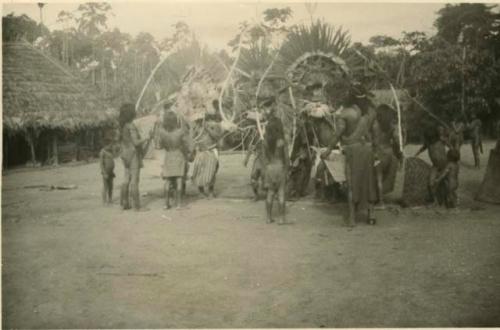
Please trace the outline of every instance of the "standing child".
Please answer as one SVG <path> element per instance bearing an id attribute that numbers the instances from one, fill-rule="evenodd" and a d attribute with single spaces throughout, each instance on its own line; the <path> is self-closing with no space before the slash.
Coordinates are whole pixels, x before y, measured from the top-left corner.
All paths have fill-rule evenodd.
<path id="1" fill-rule="evenodd" d="M 110 139 L 106 139 L 106 145 L 102 149 L 99 154 L 100 160 L 100 165 L 101 173 L 103 178 L 103 182 L 102 199 L 104 204 L 112 204 L 113 186 L 113 181 L 115 176 L 114 172 L 115 162 L 114 164 L 113 145 L 113 141 Z"/>
<path id="2" fill-rule="evenodd" d="M 458 183 L 459 165 L 458 163 L 460 159 L 458 150 L 454 149 L 450 149 L 447 153 L 447 160 L 448 162 L 445 168 L 440 175 L 436 177 L 435 182 L 435 186 L 442 186 L 445 192 L 445 196 L 444 203 L 447 208 L 456 208 L 458 199 L 457 195 Z"/>
<path id="3" fill-rule="evenodd" d="M 267 190 L 266 209 L 267 213 L 267 222 L 270 223 L 274 221 L 272 218 L 272 208 L 275 197 L 278 197 L 280 209 L 281 217 L 279 224 L 286 224 L 285 207 L 286 182 L 289 165 L 289 161 L 287 148 L 284 133 L 283 126 L 280 119 L 274 116 L 270 116 L 266 129 L 263 143 L 266 163 L 264 174 L 265 187 Z"/>

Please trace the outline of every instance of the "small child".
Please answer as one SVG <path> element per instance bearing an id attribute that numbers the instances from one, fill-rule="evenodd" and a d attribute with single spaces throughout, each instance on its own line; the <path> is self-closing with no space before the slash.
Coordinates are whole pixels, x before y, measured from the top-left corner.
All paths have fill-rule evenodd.
<path id="1" fill-rule="evenodd" d="M 266 163 L 264 173 L 265 190 L 267 189 L 266 209 L 267 213 L 267 222 L 270 223 L 274 221 L 272 218 L 272 208 L 275 197 L 278 197 L 279 206 L 281 215 L 281 219 L 279 224 L 286 224 L 285 207 L 286 182 L 289 166 L 289 161 L 286 143 L 285 141 L 282 123 L 279 119 L 273 116 L 269 120 L 267 125 L 263 143 Z"/>
<path id="2" fill-rule="evenodd" d="M 102 199 L 104 204 L 112 204 L 113 186 L 113 181 L 115 176 L 114 171 L 114 167 L 115 167 L 113 151 L 114 145 L 111 139 L 107 139 L 106 144 L 101 150 L 99 155 L 100 161 L 100 165 L 101 173 L 103 178 L 103 182 Z"/>
<path id="3" fill-rule="evenodd" d="M 460 159 L 459 151 L 455 149 L 450 149 L 447 153 L 447 160 L 448 162 L 444 170 L 437 176 L 435 180 L 435 184 L 443 187 L 445 194 L 444 199 L 444 203 L 447 208 L 457 208 L 457 195 L 458 183 L 459 165 L 458 163 Z"/>
<path id="4" fill-rule="evenodd" d="M 259 197 L 259 181 L 263 181 L 263 173 L 265 165 L 264 160 L 264 156 L 262 148 L 262 142 L 260 141 L 255 145 L 250 147 L 244 160 L 243 165 L 246 167 L 250 158 L 251 154 L 254 153 L 255 157 L 252 168 L 250 177 L 252 189 L 254 193 L 254 201 L 258 201 Z"/>

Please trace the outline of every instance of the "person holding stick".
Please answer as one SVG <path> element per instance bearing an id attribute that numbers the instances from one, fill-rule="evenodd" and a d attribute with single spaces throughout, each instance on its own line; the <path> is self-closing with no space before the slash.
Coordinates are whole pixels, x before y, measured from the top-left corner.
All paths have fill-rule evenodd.
<path id="1" fill-rule="evenodd" d="M 123 210 L 127 210 L 131 208 L 131 204 L 136 211 L 145 210 L 141 209 L 139 189 L 140 170 L 143 166 L 143 157 L 153 137 L 154 130 L 152 130 L 149 137 L 141 139 L 138 128 L 133 122 L 136 116 L 135 108 L 133 104 L 126 103 L 121 106 L 119 117 L 120 130 L 121 152 L 121 156 L 125 170 L 124 181 L 121 187 L 121 205 Z"/>

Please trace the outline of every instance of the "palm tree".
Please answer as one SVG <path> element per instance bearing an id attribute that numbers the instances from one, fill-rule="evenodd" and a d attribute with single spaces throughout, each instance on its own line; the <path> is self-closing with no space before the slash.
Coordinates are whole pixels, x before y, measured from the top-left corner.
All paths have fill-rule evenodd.
<path id="1" fill-rule="evenodd" d="M 40 10 L 40 24 L 43 25 L 43 8 L 45 5 L 45 3 L 40 3 L 42 2 L 38 3 L 38 6 Z"/>

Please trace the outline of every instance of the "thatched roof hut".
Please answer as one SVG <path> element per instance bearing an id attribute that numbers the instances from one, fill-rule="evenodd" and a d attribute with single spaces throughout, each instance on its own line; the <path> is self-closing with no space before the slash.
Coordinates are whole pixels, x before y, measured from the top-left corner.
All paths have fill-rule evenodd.
<path id="1" fill-rule="evenodd" d="M 3 129 L 14 133 L 31 129 L 63 129 L 67 131 L 72 131 L 103 126 L 111 123 L 115 115 L 114 111 L 106 107 L 83 81 L 71 73 L 70 69 L 25 42 L 3 43 Z"/>
<path id="2" fill-rule="evenodd" d="M 65 137 L 89 133 L 91 145 L 95 147 L 94 138 L 96 131 L 113 125 L 117 114 L 115 110 L 109 108 L 98 97 L 94 90 L 71 72 L 70 68 L 31 46 L 26 42 L 3 43 L 3 129 L 6 134 L 3 145 L 4 164 L 22 164 L 26 159 L 25 155 L 30 154 L 31 163 L 35 164 L 42 154 L 47 155 L 45 159 L 58 165 L 59 158 L 68 159 L 67 155 L 74 159 L 74 154 L 78 155 L 82 149 L 78 143 L 69 144 Z"/>

